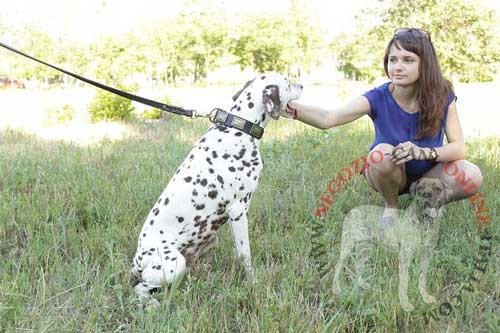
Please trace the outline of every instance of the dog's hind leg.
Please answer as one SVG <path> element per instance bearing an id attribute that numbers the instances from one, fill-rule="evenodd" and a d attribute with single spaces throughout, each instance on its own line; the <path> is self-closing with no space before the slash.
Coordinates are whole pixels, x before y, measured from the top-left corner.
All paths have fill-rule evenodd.
<path id="1" fill-rule="evenodd" d="M 364 289 L 369 289 L 370 287 L 369 278 L 364 279 L 366 265 L 374 248 L 373 243 L 369 240 L 362 240 L 357 243 L 356 252 L 355 269 L 357 277 L 357 282 L 360 287 Z"/>
<path id="2" fill-rule="evenodd" d="M 340 275 L 343 269 L 345 261 L 351 253 L 355 243 L 355 233 L 351 227 L 349 223 L 344 223 L 343 231 L 342 235 L 341 246 L 339 257 L 335 267 L 333 282 L 333 292 L 336 294 L 340 293 L 341 290 L 340 285 Z"/>
<path id="3" fill-rule="evenodd" d="M 414 310 L 414 306 L 410 303 L 407 292 L 408 292 L 409 272 L 409 268 L 411 264 L 415 250 L 414 244 L 408 243 L 404 244 L 403 242 L 400 249 L 399 260 L 399 283 L 398 292 L 399 300 L 401 305 L 404 310 L 409 312 Z"/>
<path id="4" fill-rule="evenodd" d="M 139 282 L 134 287 L 136 294 L 140 299 L 148 300 L 155 305 L 159 305 L 151 296 L 151 291 L 160 287 L 165 283 L 173 283 L 184 275 L 186 268 L 186 264 L 184 256 L 175 248 L 170 248 L 166 246 L 162 249 L 156 248 L 152 248 L 147 251 L 143 251 L 137 254 L 134 267 L 132 273 L 139 278 Z"/>
<path id="5" fill-rule="evenodd" d="M 424 302 L 429 304 L 432 303 L 436 303 L 436 299 L 428 293 L 426 288 L 427 284 L 427 275 L 429 266 L 431 259 L 431 249 L 427 250 L 426 248 L 422 253 L 420 260 L 419 267 L 419 274 L 418 287 L 421 295 Z"/>

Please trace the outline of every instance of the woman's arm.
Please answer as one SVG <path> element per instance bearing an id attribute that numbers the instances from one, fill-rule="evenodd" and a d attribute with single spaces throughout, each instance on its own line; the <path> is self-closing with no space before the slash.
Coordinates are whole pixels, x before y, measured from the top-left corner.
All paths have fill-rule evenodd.
<path id="1" fill-rule="evenodd" d="M 289 102 L 286 112 L 292 114 L 296 112 L 295 118 L 307 124 L 320 129 L 327 129 L 332 127 L 342 125 L 354 121 L 362 116 L 370 113 L 370 105 L 366 97 L 362 96 L 359 96 L 344 106 L 338 109 L 327 109 L 316 106 L 306 105 L 293 101 Z"/>
<path id="2" fill-rule="evenodd" d="M 452 102 L 449 106 L 448 115 L 445 132 L 448 143 L 443 146 L 435 148 L 437 155 L 436 161 L 444 162 L 448 162 L 465 159 L 465 146 L 463 136 L 458 117 L 455 102 Z M 396 146 L 391 153 L 393 162 L 398 165 L 405 163 L 411 160 L 425 160 L 431 157 L 432 148 L 422 147 L 418 147 L 412 141 L 407 141 Z"/>
<path id="3" fill-rule="evenodd" d="M 445 162 L 458 160 L 465 159 L 466 151 L 463 134 L 460 124 L 455 102 L 452 102 L 449 106 L 448 115 L 445 132 L 447 140 L 447 144 L 441 147 L 436 148 L 437 153 L 438 157 L 437 161 L 441 161 Z"/>

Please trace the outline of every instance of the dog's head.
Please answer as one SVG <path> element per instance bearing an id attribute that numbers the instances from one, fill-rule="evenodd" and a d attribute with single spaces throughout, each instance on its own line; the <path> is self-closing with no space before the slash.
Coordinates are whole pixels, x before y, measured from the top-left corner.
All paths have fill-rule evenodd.
<path id="1" fill-rule="evenodd" d="M 418 216 L 421 223 L 428 224 L 430 223 L 441 215 L 443 207 L 448 201 L 450 193 L 450 189 L 444 182 L 437 178 L 422 178 L 412 183 L 409 190 L 410 198 L 416 206 Z"/>
<path id="2" fill-rule="evenodd" d="M 291 117 L 284 110 L 287 103 L 292 100 L 298 99 L 301 95 L 303 88 L 302 84 L 293 83 L 286 77 L 277 73 L 265 73 L 267 74 L 262 74 L 247 82 L 241 90 L 233 96 L 233 101 L 236 101 L 244 91 L 248 94 L 242 97 L 249 100 L 252 98 L 257 98 L 257 96 L 252 96 L 252 91 L 261 94 L 261 102 L 266 113 L 273 119 L 277 120 L 282 115 L 285 117 Z"/>

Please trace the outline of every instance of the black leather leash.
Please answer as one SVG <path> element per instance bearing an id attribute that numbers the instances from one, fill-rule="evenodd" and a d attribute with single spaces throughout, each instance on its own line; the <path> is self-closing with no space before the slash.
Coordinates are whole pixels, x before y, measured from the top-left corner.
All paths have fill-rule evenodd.
<path id="1" fill-rule="evenodd" d="M 229 127 L 235 128 L 257 139 L 261 138 L 264 130 L 263 128 L 238 116 L 231 114 L 226 111 L 217 108 L 212 110 L 209 115 L 203 115 L 199 114 L 194 110 L 186 109 L 162 103 L 123 91 L 86 78 L 53 65 L 33 57 L 5 44 L 0 42 L 0 46 L 11 51 L 47 66 L 87 83 L 122 97 L 159 109 L 163 111 L 185 116 L 192 118 L 208 118 L 213 124 L 220 124 Z"/>

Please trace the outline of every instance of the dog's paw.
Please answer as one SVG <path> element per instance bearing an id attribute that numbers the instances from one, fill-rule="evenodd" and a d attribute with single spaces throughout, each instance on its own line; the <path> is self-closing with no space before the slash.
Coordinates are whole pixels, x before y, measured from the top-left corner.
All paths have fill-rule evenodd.
<path id="1" fill-rule="evenodd" d="M 341 293 L 341 289 L 339 285 L 337 284 L 339 283 L 334 283 L 332 289 L 333 294 L 339 295 Z"/>
<path id="2" fill-rule="evenodd" d="M 160 302 L 154 298 L 152 296 L 145 304 L 146 308 L 152 309 L 156 309 L 160 307 Z"/>
<path id="3" fill-rule="evenodd" d="M 426 293 L 422 293 L 422 298 L 424 302 L 428 304 L 432 304 L 436 303 L 436 299 L 432 296 Z"/>
<path id="4" fill-rule="evenodd" d="M 407 312 L 411 312 L 415 310 L 414 304 L 413 306 L 410 302 L 399 302 L 401 303 L 401 307 Z"/>
<path id="5" fill-rule="evenodd" d="M 370 283 L 365 280 L 361 278 L 358 278 L 357 283 L 360 288 L 364 290 L 366 290 L 370 289 L 371 285 Z"/>

